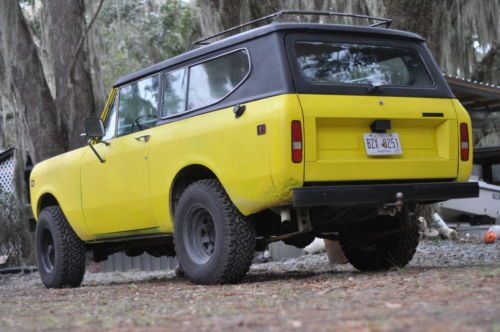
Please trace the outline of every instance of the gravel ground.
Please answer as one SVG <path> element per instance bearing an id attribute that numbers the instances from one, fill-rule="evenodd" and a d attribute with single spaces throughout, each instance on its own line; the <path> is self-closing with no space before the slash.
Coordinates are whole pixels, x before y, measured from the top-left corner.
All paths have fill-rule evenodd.
<path id="1" fill-rule="evenodd" d="M 59 330 L 93 331 L 98 330 L 121 331 L 203 331 L 224 330 L 259 331 L 263 330 L 276 331 L 290 330 L 311 331 L 349 330 L 354 331 L 441 331 L 446 329 L 456 331 L 489 331 L 500 332 L 500 243 L 486 245 L 476 241 L 427 241 L 421 243 L 413 260 L 408 267 L 387 272 L 363 273 L 357 271 L 349 265 L 329 266 L 325 254 L 309 255 L 294 259 L 253 265 L 248 277 L 241 284 L 218 286 L 199 286 L 175 277 L 173 271 L 86 274 L 83 287 L 75 289 L 48 290 L 43 287 L 37 274 L 0 276 L 0 331 Z"/>

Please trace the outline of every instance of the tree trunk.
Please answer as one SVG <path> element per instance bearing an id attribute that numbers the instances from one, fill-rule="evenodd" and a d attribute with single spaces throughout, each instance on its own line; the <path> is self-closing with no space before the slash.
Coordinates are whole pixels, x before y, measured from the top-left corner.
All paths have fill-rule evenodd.
<path id="1" fill-rule="evenodd" d="M 18 147 L 28 149 L 33 160 L 38 161 L 55 155 L 64 152 L 65 148 L 64 142 L 61 138 L 61 133 L 57 125 L 56 108 L 48 87 L 37 50 L 17 0 L 3 0 L 0 15 L 0 96 L 2 108 L 4 114 L 10 113 L 17 121 L 17 132 L 26 132 L 27 147 Z M 19 145 L 25 140 L 20 138 Z"/>
<path id="2" fill-rule="evenodd" d="M 44 30 L 50 32 L 42 34 L 42 41 L 51 56 L 51 63 L 55 77 L 55 102 L 59 123 L 65 135 L 64 139 L 68 149 L 74 149 L 84 144 L 85 140 L 79 135 L 83 131 L 82 118 L 95 115 L 94 97 L 86 43 L 80 44 L 80 40 L 84 33 L 86 25 L 85 20 L 85 6 L 83 0 L 75 0 L 71 1 L 44 1 L 43 14 Z"/>
<path id="3" fill-rule="evenodd" d="M 379 16 L 383 14 L 384 8 L 382 0 L 375 1 L 369 0 L 233 0 L 197 0 L 197 6 L 199 6 L 201 11 L 201 23 L 203 34 L 206 36 L 214 34 L 242 23 L 250 21 L 281 10 L 309 10 L 332 11 L 351 13 L 374 15 Z M 319 22 L 321 17 L 304 16 L 303 19 L 313 22 Z M 358 21 L 333 19 L 332 22 L 338 22 L 355 23 Z M 325 15 L 322 19 L 328 19 Z"/>
<path id="4" fill-rule="evenodd" d="M 87 36 L 87 40 L 88 54 L 90 66 L 90 75 L 91 75 L 95 109 L 96 114 L 99 114 L 103 109 L 106 101 L 107 93 L 103 77 L 101 60 L 106 56 L 103 52 L 105 45 L 100 31 L 97 25 L 94 23 Z M 92 17 L 95 13 L 98 7 L 100 1 L 92 0 L 86 0 L 85 4 L 87 13 L 86 17 Z"/>
<path id="5" fill-rule="evenodd" d="M 277 11 L 281 6 L 280 0 L 266 0 L 262 1 L 254 0 L 198 0 L 196 5 L 200 7 L 201 15 L 201 25 L 204 36 L 209 36 L 238 25 L 272 13 Z"/>
<path id="6" fill-rule="evenodd" d="M 445 24 L 446 22 L 443 18 L 447 12 L 447 6 L 446 1 L 424 0 L 418 1 L 418 6 L 414 0 L 384 0 L 386 11 L 386 16 L 394 20 L 391 28 L 410 31 L 419 34 L 426 39 L 428 45 L 438 61 L 441 53 L 441 37 L 446 28 Z"/>

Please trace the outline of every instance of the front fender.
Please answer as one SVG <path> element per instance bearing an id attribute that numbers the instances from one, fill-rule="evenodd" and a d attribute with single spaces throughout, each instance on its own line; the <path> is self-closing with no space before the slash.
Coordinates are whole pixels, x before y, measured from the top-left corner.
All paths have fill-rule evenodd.
<path id="1" fill-rule="evenodd" d="M 87 146 L 55 157 L 42 162 L 36 165 L 30 175 L 30 191 L 33 215 L 37 221 L 43 205 L 42 204 L 47 195 L 51 195 L 57 202 L 71 226 L 80 239 L 87 241 L 92 239 L 86 225 L 82 209 L 81 198 L 80 161 Z"/>

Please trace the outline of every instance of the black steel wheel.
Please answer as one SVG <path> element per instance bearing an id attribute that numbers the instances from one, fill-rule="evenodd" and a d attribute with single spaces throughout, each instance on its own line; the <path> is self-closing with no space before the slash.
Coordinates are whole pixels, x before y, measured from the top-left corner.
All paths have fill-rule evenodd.
<path id="1" fill-rule="evenodd" d="M 183 233 L 183 241 L 185 244 L 190 257 L 198 264 L 203 264 L 207 262 L 215 251 L 215 238 L 216 236 L 213 218 L 206 206 L 202 204 L 195 204 L 188 210 L 187 217 L 191 222 L 187 224 L 189 228 L 188 231 Z"/>
<path id="2" fill-rule="evenodd" d="M 252 261 L 255 248 L 255 228 L 235 207 L 218 181 L 214 179 L 207 179 L 195 182 L 188 186 L 182 194 L 176 209 L 175 215 L 174 241 L 178 260 L 186 277 L 194 283 L 205 284 L 217 284 L 237 282 L 243 278 L 248 271 Z"/>
<path id="3" fill-rule="evenodd" d="M 47 288 L 78 287 L 82 282 L 85 271 L 85 245 L 78 237 L 68 223 L 60 208 L 56 206 L 50 206 L 41 211 L 37 225 L 35 237 L 35 246 L 39 271 L 42 281 Z"/>
<path id="4" fill-rule="evenodd" d="M 42 232 L 41 239 L 41 264 L 40 269 L 42 269 L 48 273 L 52 272 L 54 268 L 55 264 L 55 253 L 54 242 L 51 234 L 49 230 L 45 228 Z"/>

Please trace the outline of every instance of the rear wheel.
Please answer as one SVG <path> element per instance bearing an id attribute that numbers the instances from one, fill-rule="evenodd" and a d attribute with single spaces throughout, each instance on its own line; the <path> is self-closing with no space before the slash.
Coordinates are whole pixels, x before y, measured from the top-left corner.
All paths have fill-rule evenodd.
<path id="1" fill-rule="evenodd" d="M 248 271 L 252 261 L 255 248 L 255 228 L 235 207 L 218 181 L 213 179 L 208 179 L 195 182 L 186 188 L 182 194 L 175 212 L 174 240 L 178 259 L 186 276 L 194 283 L 207 284 L 233 283 L 242 279 Z"/>
<path id="2" fill-rule="evenodd" d="M 352 265 L 359 270 L 364 271 L 386 270 L 392 267 L 405 267 L 411 260 L 416 251 L 419 240 L 419 230 L 416 218 L 405 213 L 401 216 L 397 217 L 380 217 L 364 227 L 363 226 L 351 227 L 344 229 L 340 234 L 340 243 L 345 256 Z"/>
<path id="3" fill-rule="evenodd" d="M 68 223 L 60 208 L 56 206 L 50 206 L 42 210 L 38 221 L 35 235 L 37 262 L 42 281 L 47 288 L 78 287 L 82 282 L 85 271 L 85 248 L 84 244 L 78 237 Z"/>

